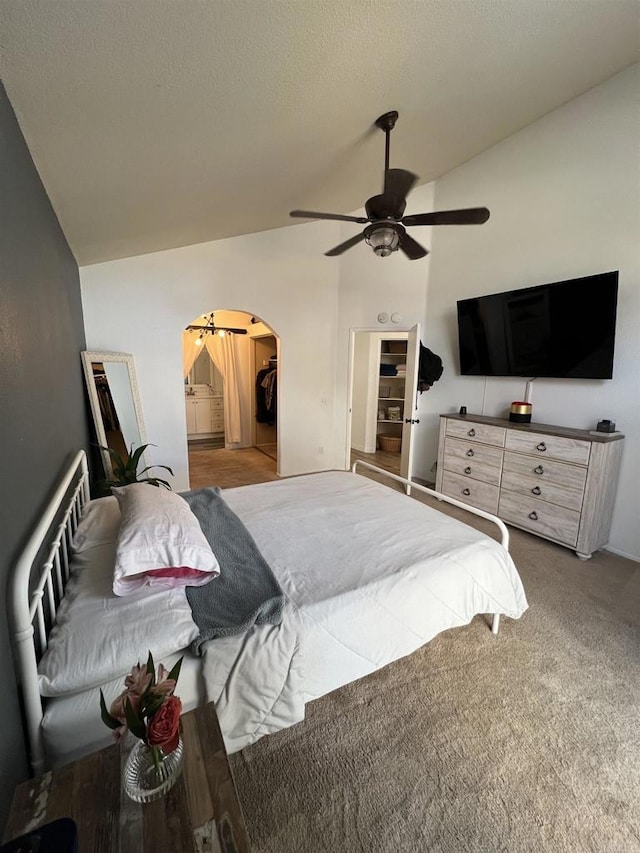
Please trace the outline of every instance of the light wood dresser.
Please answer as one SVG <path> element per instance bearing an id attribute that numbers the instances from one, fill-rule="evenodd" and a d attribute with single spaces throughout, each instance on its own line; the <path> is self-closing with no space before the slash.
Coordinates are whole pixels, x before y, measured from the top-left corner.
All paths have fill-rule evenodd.
<path id="1" fill-rule="evenodd" d="M 502 419 L 476 415 L 441 414 L 436 487 L 438 491 L 497 515 L 505 522 L 575 550 L 578 557 L 585 559 L 607 544 L 623 446 L 623 435 L 601 433 L 536 423 L 518 424 Z"/>

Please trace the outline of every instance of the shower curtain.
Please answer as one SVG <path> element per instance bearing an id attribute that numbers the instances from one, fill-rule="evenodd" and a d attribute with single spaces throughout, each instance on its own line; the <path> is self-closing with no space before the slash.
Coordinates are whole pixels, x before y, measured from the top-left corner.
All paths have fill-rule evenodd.
<path id="1" fill-rule="evenodd" d="M 241 443 L 241 418 L 237 363 L 234 334 L 226 334 L 221 337 L 216 334 L 206 334 L 205 339 L 205 344 L 208 353 L 224 380 L 224 412 L 225 434 L 225 447 Z"/>

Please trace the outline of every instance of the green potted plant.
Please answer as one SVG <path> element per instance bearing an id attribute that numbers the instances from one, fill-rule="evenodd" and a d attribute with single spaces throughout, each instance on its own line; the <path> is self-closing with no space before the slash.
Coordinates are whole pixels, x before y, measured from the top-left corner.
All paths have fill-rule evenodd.
<path id="1" fill-rule="evenodd" d="M 145 467 L 141 471 L 137 470 L 143 453 L 147 447 L 157 445 L 145 444 L 135 449 L 133 443 L 129 450 L 123 454 L 109 447 L 98 446 L 110 455 L 112 467 L 112 479 L 105 478 L 96 484 L 96 489 L 102 494 L 109 494 L 111 486 L 124 486 L 134 483 L 146 482 L 151 485 L 171 490 L 171 486 L 166 480 L 156 477 L 142 475 L 154 468 L 161 468 L 168 471 L 170 475 L 174 476 L 171 468 L 164 465 L 153 465 Z"/>

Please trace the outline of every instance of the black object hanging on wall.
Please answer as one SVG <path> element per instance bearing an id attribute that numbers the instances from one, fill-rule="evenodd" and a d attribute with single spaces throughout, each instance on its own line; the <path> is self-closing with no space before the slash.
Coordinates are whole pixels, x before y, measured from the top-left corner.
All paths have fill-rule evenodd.
<path id="1" fill-rule="evenodd" d="M 443 366 L 441 358 L 421 343 L 420 348 L 418 372 L 418 380 L 417 387 L 421 395 L 424 391 L 428 391 L 437 380 L 442 376 L 443 370 Z"/>

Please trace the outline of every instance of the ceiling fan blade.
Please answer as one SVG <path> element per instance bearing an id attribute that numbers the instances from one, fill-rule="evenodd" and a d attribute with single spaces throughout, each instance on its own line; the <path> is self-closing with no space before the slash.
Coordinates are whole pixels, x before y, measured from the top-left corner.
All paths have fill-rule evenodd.
<path id="1" fill-rule="evenodd" d="M 488 209 L 484 207 L 473 208 L 426 213 L 406 216 L 402 219 L 402 223 L 406 226 L 433 225 L 449 225 L 482 224 L 489 219 L 490 213 Z"/>
<path id="2" fill-rule="evenodd" d="M 325 253 L 325 255 L 331 257 L 339 255 L 364 240 L 364 233 L 361 233 L 336 246 Z"/>
<path id="3" fill-rule="evenodd" d="M 413 187 L 418 179 L 418 176 L 407 170 L 395 168 L 397 169 L 388 169 L 385 174 L 384 188 L 383 195 L 389 194 L 400 197 L 404 199 Z"/>
<path id="4" fill-rule="evenodd" d="M 406 233 L 405 233 L 400 236 L 399 247 L 407 256 L 411 260 L 419 259 L 424 257 L 428 254 L 428 250 L 423 247 L 416 241 Z"/>
<path id="5" fill-rule="evenodd" d="M 290 212 L 289 216 L 294 217 L 314 219 L 320 219 L 355 222 L 357 223 L 364 224 L 368 223 L 369 219 L 362 217 L 356 217 L 352 216 L 318 212 L 299 210 L 295 210 Z"/>

